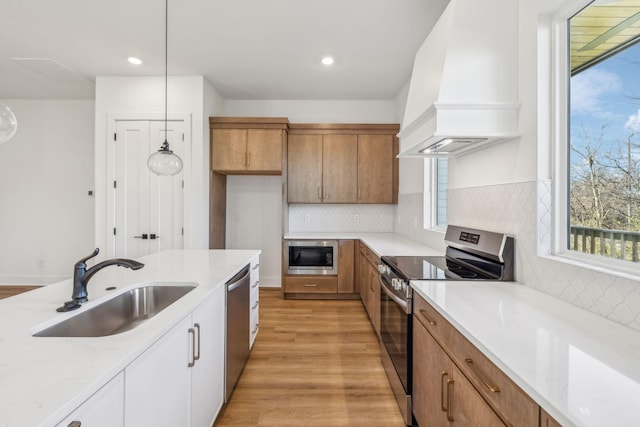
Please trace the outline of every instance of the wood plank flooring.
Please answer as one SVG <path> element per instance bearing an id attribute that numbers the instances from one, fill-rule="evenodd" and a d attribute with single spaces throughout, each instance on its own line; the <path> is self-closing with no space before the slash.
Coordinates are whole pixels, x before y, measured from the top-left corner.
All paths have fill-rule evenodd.
<path id="1" fill-rule="evenodd" d="M 17 285 L 0 285 L 0 299 L 2 299 L 18 294 L 31 290 L 38 288 L 40 286 Z"/>
<path id="2" fill-rule="evenodd" d="M 302 300 L 284 300 L 279 290 L 260 290 L 260 330 L 250 357 L 228 405 L 224 407 L 214 426 L 322 426 L 403 427 L 404 423 L 380 361 L 378 342 L 360 301 Z"/>

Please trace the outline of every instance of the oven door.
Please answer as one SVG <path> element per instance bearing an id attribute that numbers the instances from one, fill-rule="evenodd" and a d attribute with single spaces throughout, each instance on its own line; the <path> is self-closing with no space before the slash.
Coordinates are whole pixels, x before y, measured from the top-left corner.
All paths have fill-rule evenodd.
<path id="1" fill-rule="evenodd" d="M 407 395 L 411 395 L 411 370 L 412 356 L 411 337 L 412 333 L 411 316 L 411 299 L 404 300 L 395 295 L 391 290 L 389 284 L 388 285 L 382 275 L 380 280 L 381 288 L 381 297 L 380 330 L 382 345 L 389 357 Z"/>

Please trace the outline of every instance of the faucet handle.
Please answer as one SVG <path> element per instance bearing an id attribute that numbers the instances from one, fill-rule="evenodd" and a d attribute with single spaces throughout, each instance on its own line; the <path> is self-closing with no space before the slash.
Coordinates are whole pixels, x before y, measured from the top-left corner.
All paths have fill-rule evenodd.
<path id="1" fill-rule="evenodd" d="M 99 251 L 99 248 L 96 248 L 93 252 L 93 253 L 85 257 L 78 261 L 77 261 L 75 265 L 78 266 L 86 263 L 86 261 L 98 255 Z"/>

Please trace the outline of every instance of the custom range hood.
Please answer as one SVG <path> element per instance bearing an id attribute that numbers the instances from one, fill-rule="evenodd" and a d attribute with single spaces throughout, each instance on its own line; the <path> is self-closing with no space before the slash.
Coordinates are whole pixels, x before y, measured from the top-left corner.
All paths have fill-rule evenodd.
<path id="1" fill-rule="evenodd" d="M 400 142 L 400 157 L 452 156 L 473 151 L 484 146 L 518 137 L 518 104 L 517 95 L 518 73 L 518 17 L 517 0 L 451 0 L 416 55 L 413 68 L 402 127 L 398 135 Z"/>

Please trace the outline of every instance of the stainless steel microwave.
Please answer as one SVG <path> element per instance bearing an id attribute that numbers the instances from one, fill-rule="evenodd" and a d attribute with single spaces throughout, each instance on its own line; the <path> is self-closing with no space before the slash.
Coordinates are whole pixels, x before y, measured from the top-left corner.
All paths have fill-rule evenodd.
<path id="1" fill-rule="evenodd" d="M 338 240 L 285 240 L 283 254 L 286 265 L 286 274 L 293 275 L 337 275 L 338 271 Z"/>

